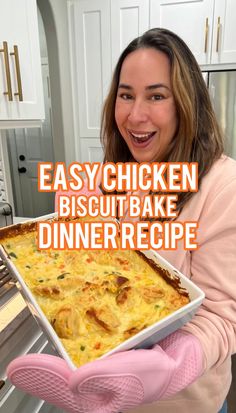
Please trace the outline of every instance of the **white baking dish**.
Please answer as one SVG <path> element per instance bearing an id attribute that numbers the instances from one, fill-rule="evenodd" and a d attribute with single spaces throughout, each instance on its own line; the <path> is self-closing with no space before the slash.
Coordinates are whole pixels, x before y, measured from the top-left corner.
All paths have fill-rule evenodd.
<path id="1" fill-rule="evenodd" d="M 172 279 L 180 279 L 180 287 L 188 291 L 190 302 L 181 308 L 159 321 L 136 334 L 102 356 L 104 357 L 115 352 L 132 348 L 148 348 L 185 324 L 191 319 L 204 298 L 204 294 L 202 290 L 153 250 L 149 250 L 142 253 L 149 259 L 152 260 L 169 273 Z M 0 244 L 0 255 L 4 262 L 18 282 L 17 285 L 29 308 L 32 314 L 50 341 L 62 358 L 66 360 L 70 367 L 74 369 L 76 368 L 65 349 L 62 343 L 41 309 L 13 263 Z M 37 218 L 36 220 L 44 220 L 55 216 L 55 214 Z"/>

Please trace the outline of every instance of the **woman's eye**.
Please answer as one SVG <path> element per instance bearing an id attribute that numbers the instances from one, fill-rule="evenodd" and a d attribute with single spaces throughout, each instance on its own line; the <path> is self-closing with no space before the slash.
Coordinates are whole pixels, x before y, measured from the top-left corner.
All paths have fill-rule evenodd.
<path id="1" fill-rule="evenodd" d="M 129 100 L 132 99 L 132 96 L 126 93 L 122 93 L 118 96 L 121 98 L 125 100 Z"/>
<path id="2" fill-rule="evenodd" d="M 164 99 L 164 96 L 159 94 L 156 94 L 151 96 L 151 100 L 156 101 Z"/>

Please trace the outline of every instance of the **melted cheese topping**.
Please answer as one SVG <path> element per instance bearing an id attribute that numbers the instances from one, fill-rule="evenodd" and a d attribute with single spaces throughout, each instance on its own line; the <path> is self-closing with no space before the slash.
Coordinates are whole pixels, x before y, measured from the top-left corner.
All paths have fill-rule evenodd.
<path id="1" fill-rule="evenodd" d="M 14 263 L 19 272 L 61 340 L 66 350 L 76 366 L 82 365 L 99 357 L 138 332 L 163 318 L 189 302 L 189 298 L 180 293 L 165 281 L 163 277 L 138 254 L 134 251 L 105 250 L 87 251 L 83 250 L 71 251 L 57 251 L 53 250 L 39 251 L 36 246 L 36 232 L 33 231 L 5 239 L 1 241 Z"/>

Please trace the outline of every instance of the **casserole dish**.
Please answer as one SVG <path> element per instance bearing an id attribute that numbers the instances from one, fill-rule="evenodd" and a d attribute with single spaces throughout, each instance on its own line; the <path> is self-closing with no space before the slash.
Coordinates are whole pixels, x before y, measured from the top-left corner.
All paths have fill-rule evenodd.
<path id="1" fill-rule="evenodd" d="M 204 298 L 203 292 L 152 249 L 144 252 L 134 251 L 99 250 L 57 251 L 52 250 L 38 251 L 36 247 L 36 220 L 57 220 L 56 214 L 21 224 L 11 226 L 0 231 L 0 254 L 6 265 L 17 280 L 19 288 L 31 312 L 58 352 L 68 363 L 72 369 L 92 360 L 118 351 L 141 347 L 146 348 L 157 342 L 189 321 Z"/>

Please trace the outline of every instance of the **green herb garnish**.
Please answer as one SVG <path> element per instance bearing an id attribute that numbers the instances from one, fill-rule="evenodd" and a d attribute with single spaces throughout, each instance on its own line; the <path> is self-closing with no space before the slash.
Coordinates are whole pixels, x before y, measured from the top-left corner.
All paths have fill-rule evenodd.
<path id="1" fill-rule="evenodd" d="M 67 274 L 71 274 L 69 272 L 65 272 L 63 273 L 58 276 L 57 277 L 58 280 L 63 279 L 64 279 Z"/>
<path id="2" fill-rule="evenodd" d="M 17 255 L 13 252 L 10 252 L 9 255 L 10 256 L 17 259 Z"/>

